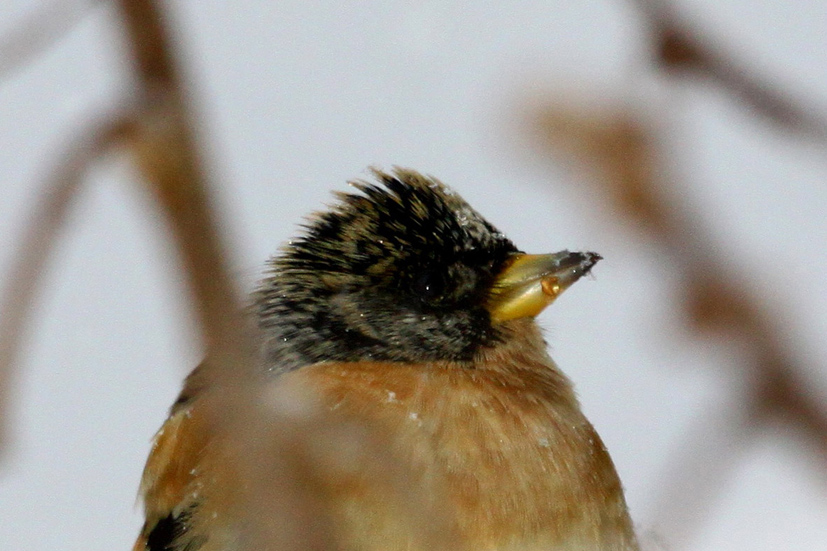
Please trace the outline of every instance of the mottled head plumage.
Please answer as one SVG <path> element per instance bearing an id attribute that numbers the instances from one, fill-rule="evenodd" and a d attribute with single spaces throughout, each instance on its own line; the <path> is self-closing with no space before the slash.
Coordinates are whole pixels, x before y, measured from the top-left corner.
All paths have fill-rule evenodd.
<path id="1" fill-rule="evenodd" d="M 498 338 L 483 304 L 496 274 L 516 247 L 452 190 L 435 179 L 409 170 L 397 169 L 390 173 L 374 170 L 375 183 L 364 181 L 352 182 L 358 193 L 336 193 L 338 203 L 325 212 L 316 214 L 305 226 L 305 234 L 289 243 L 271 262 L 272 271 L 255 297 L 259 321 L 265 335 L 265 349 L 271 364 L 281 371 L 324 360 L 353 361 L 370 359 L 391 361 L 470 360 L 479 347 L 492 344 Z"/>

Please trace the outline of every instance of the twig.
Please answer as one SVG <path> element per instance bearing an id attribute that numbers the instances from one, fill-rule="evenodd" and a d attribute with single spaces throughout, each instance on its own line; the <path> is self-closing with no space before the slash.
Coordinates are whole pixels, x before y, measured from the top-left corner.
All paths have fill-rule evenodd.
<path id="1" fill-rule="evenodd" d="M 68 153 L 45 185 L 38 204 L 31 219 L 26 226 L 26 232 L 15 255 L 16 263 L 12 269 L 6 287 L 0 295 L 3 301 L 0 319 L 0 421 L 0 452 L 5 452 L 7 439 L 6 435 L 9 404 L 11 392 L 15 387 L 13 376 L 29 324 L 29 318 L 39 283 L 51 252 L 56 245 L 74 200 L 77 196 L 87 170 L 91 162 L 109 150 L 126 132 L 132 121 L 126 118 L 120 118 L 93 127 L 79 134 L 86 137 Z"/>
<path id="2" fill-rule="evenodd" d="M 768 422 L 782 422 L 800 432 L 822 450 L 821 458 L 827 458 L 827 413 L 810 391 L 799 366 L 776 335 L 782 334 L 758 300 L 728 274 L 723 260 L 716 256 L 712 240 L 694 218 L 664 196 L 655 137 L 631 113 L 619 112 L 598 117 L 553 105 L 538 116 L 538 127 L 553 152 L 564 152 L 586 167 L 597 170 L 603 191 L 613 199 L 617 213 L 645 233 L 684 273 L 683 295 L 680 300 L 690 326 L 699 333 L 713 333 L 743 342 L 750 354 L 749 361 L 739 364 L 750 366 L 741 375 L 751 383 L 752 392 L 746 398 L 746 415 L 741 436 L 746 441 Z M 693 454 L 690 460 L 676 460 L 683 466 L 666 484 L 657 509 L 662 520 L 680 518 L 688 524 L 701 518 L 682 509 L 688 503 L 699 509 L 707 510 L 702 504 L 714 499 L 713 493 L 721 488 L 720 484 L 703 484 L 707 454 Z M 737 446 L 721 449 L 717 462 L 728 463 Z M 710 435 L 706 434 L 689 443 L 692 449 L 702 449 Z M 694 527 L 686 524 L 681 530 L 689 535 Z M 827 459 L 822 466 L 827 470 Z"/>
<path id="3" fill-rule="evenodd" d="M 243 322 L 240 296 L 229 274 L 226 250 L 220 242 L 214 210 L 211 205 L 207 184 L 199 152 L 193 136 L 191 117 L 186 108 L 184 89 L 173 58 L 171 43 L 160 10 L 154 0 L 120 0 L 118 4 L 128 41 L 129 50 L 144 100 L 144 112 L 133 138 L 134 158 L 166 213 L 185 268 L 211 368 L 225 373 L 219 379 L 229 384 L 233 381 L 232 373 L 239 373 L 239 366 L 250 366 L 253 348 Z"/>
<path id="4" fill-rule="evenodd" d="M 649 27 L 649 32 L 653 41 L 654 61 L 662 69 L 677 74 L 686 74 L 710 79 L 756 113 L 778 126 L 790 132 L 811 138 L 821 143 L 827 143 L 827 122 L 817 109 L 803 105 L 764 79 L 753 73 L 709 40 L 704 40 L 678 17 L 666 2 L 658 0 L 634 0 Z"/>
<path id="5" fill-rule="evenodd" d="M 6 79 L 17 70 L 21 69 L 56 43 L 91 11 L 91 9 L 101 3 L 101 0 L 55 0 L 41 5 L 14 26 L 12 30 L 0 38 L 0 82 Z"/>

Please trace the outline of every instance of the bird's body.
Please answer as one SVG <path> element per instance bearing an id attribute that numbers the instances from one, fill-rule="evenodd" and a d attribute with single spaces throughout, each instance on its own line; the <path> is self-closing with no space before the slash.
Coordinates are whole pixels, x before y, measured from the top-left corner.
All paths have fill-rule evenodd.
<path id="1" fill-rule="evenodd" d="M 446 514 L 443 521 L 454 549 L 504 551 L 565 550 L 636 550 L 637 546 L 617 473 L 598 435 L 582 413 L 570 382 L 552 361 L 532 316 L 584 273 L 600 257 L 566 252 L 539 258 L 523 255 L 457 196 L 433 180 L 404 170 L 393 175 L 377 174 L 389 190 L 362 185 L 363 195 L 344 196 L 344 205 L 317 220 L 304 240 L 288 247 L 256 298 L 265 365 L 281 391 L 313 396 L 328 417 L 358 423 L 387 447 L 388 455 L 412 487 L 424 489 Z M 219 504 L 209 502 L 204 486 L 223 485 L 221 496 L 233 492 L 233 477 L 215 474 L 231 467 L 210 456 L 212 432 L 204 417 L 203 383 L 194 375 L 156 441 L 141 485 L 148 520 L 135 551 L 244 549 L 234 543 L 232 515 L 223 515 Z M 405 530 L 406 516 L 357 468 L 347 484 L 332 474 L 324 482 L 324 514 L 330 517 L 340 549 L 358 551 L 417 549 L 416 534 Z"/>

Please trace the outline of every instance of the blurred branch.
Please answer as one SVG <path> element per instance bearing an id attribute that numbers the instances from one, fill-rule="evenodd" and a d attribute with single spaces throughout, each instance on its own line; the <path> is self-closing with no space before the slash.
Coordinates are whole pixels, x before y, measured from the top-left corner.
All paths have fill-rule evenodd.
<path id="1" fill-rule="evenodd" d="M 29 225 L 8 290 L 0 334 L 0 412 L 7 408 L 13 365 L 17 360 L 38 279 L 62 227 L 69 208 L 80 186 L 87 167 L 101 153 L 116 143 L 129 145 L 136 161 L 166 213 L 189 279 L 211 369 L 222 373 L 217 379 L 224 384 L 231 384 L 252 365 L 252 343 L 242 321 L 241 302 L 230 277 L 225 254 L 219 240 L 217 225 L 193 137 L 190 118 L 185 109 L 181 81 L 176 71 L 166 30 L 155 2 L 148 0 L 122 0 L 119 4 L 138 79 L 138 101 L 133 118 L 113 120 L 104 124 L 76 149 L 69 153 L 54 177 L 36 214 Z"/>
<path id="2" fill-rule="evenodd" d="M 204 339 L 206 359 L 199 374 L 212 389 L 202 397 L 217 446 L 222 446 L 241 482 L 228 490 L 240 493 L 227 508 L 248 528 L 248 542 L 259 548 L 335 550 L 327 517 L 313 507 L 313 494 L 295 485 L 311 467 L 297 464 L 291 453 L 314 444 L 313 435 L 325 436 L 332 427 L 328 424 L 279 414 L 271 399 L 269 411 L 261 408 L 259 381 L 250 374 L 258 373 L 252 331 L 245 322 L 239 294 L 229 274 L 227 256 L 222 245 L 206 179 L 175 60 L 171 40 L 158 3 L 152 0 L 121 0 L 117 3 L 136 77 L 136 101 L 130 118 L 122 117 L 103 124 L 66 156 L 28 228 L 7 293 L 0 332 L 0 408 L 7 407 L 11 390 L 10 379 L 18 354 L 37 283 L 90 163 L 114 145 L 124 144 L 156 197 L 158 206 L 165 212 L 187 276 L 197 319 Z M 294 409 L 303 401 L 296 397 L 282 396 Z M 271 486 L 249 482 L 262 479 L 282 481 Z M 36 53 L 32 44 L 27 44 L 29 57 Z M 360 442 L 359 449 L 368 450 L 367 441 Z M 289 520 L 304 519 L 300 524 Z"/>
<path id="3" fill-rule="evenodd" d="M 744 105 L 776 125 L 790 132 L 811 138 L 821 143 L 827 143 L 827 120 L 818 114 L 818 110 L 796 101 L 764 79 L 753 73 L 713 42 L 702 38 L 699 33 L 682 22 L 670 5 L 662 0 L 633 0 L 648 25 L 653 44 L 654 62 L 660 69 L 676 74 L 707 78 L 731 94 Z"/>
<path id="4" fill-rule="evenodd" d="M 827 413 L 810 391 L 801 369 L 775 335 L 783 334 L 756 298 L 727 271 L 725 260 L 715 255 L 716 248 L 700 223 L 661 192 L 668 184 L 663 181 L 656 136 L 629 112 L 606 113 L 602 116 L 551 104 L 537 114 L 537 127 L 552 155 L 564 154 L 575 159 L 579 164 L 598 173 L 603 192 L 609 196 L 619 214 L 657 244 L 683 272 L 683 295 L 680 300 L 690 327 L 698 333 L 715 334 L 744 342 L 749 353 L 748 370 L 740 374 L 750 381 L 751 394 L 747 397 L 745 430 L 739 432 L 739 439 L 748 440 L 760 426 L 770 420 L 786 423 L 814 443 L 822 452 L 821 457 L 827 471 Z M 684 465 L 664 487 L 658 510 L 663 518 L 681 518 L 685 521 L 684 532 L 692 532 L 691 521 L 701 520 L 693 512 L 682 510 L 686 503 L 694 503 L 697 510 L 709 510 L 703 503 L 712 501 L 723 485 L 702 482 L 709 472 L 704 463 L 709 460 L 709 454 L 693 453 L 675 462 Z M 691 450 L 703 449 L 712 429 L 704 419 L 705 428 L 689 446 Z M 728 463 L 733 460 L 729 455 L 741 446 L 729 446 L 719 450 L 715 462 Z"/>
<path id="5" fill-rule="evenodd" d="M 56 43 L 89 13 L 93 7 L 101 3 L 101 0 L 55 0 L 41 4 L 21 21 L 15 24 L 11 31 L 0 37 L 0 81 L 2 81 L 15 71 L 24 67 Z"/>
<path id="6" fill-rule="evenodd" d="M 118 4 L 139 88 L 139 96 L 143 98 L 140 121 L 132 138 L 133 152 L 137 163 L 166 213 L 187 274 L 211 367 L 227 375 L 238 372 L 238 366 L 250 366 L 253 348 L 241 317 L 242 310 L 240 296 L 229 274 L 226 251 L 220 241 L 215 216 L 194 135 L 191 117 L 186 108 L 182 82 L 176 66 L 165 22 L 156 2 L 152 0 L 120 0 Z"/>
<path id="7" fill-rule="evenodd" d="M 709 506 L 724 488 L 723 482 L 741 449 L 758 435 L 758 429 L 770 422 L 782 422 L 816 445 L 824 467 L 827 471 L 827 411 L 808 387 L 803 371 L 777 336 L 783 333 L 763 306 L 736 277 L 726 272 L 727 263 L 700 222 L 662 192 L 675 183 L 664 181 L 657 136 L 630 111 L 615 111 L 599 115 L 550 103 L 535 113 L 538 131 L 552 154 L 562 153 L 577 160 L 581 166 L 597 172 L 604 192 L 610 197 L 618 213 L 659 246 L 683 272 L 681 306 L 693 331 L 741 341 L 747 354 L 746 361 L 735 365 L 748 367 L 739 375 L 747 379 L 749 392 L 740 417 L 723 426 L 710 423 L 708 418 L 701 419 L 674 460 L 656 508 L 662 524 L 667 524 L 685 541 L 708 514 Z M 680 22 L 667 3 L 656 0 L 634 0 L 650 28 L 655 68 L 669 73 L 710 79 L 755 113 L 789 131 L 827 144 L 827 122 L 812 109 L 801 105 L 750 72 L 717 47 Z"/>
<path id="8" fill-rule="evenodd" d="M 26 232 L 14 257 L 16 261 L 2 295 L 0 326 L 0 421 L 0 453 L 5 452 L 7 440 L 7 423 L 11 391 L 14 387 L 13 375 L 25 338 L 36 293 L 50 254 L 56 245 L 67 219 L 69 211 L 77 196 L 87 169 L 92 162 L 111 148 L 127 131 L 132 122 L 127 118 L 113 118 L 113 120 L 96 125 L 80 134 L 85 137 L 68 152 L 40 193 L 39 203 L 26 227 Z"/>

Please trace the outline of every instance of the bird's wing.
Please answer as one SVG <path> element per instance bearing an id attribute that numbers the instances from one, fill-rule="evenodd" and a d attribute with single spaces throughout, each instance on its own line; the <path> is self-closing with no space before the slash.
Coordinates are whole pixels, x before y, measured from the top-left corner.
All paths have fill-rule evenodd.
<path id="1" fill-rule="evenodd" d="M 162 428 L 157 432 L 143 475 L 140 491 L 144 501 L 146 522 L 132 551 L 197 551 L 235 549 L 236 527 L 249 520 L 243 515 L 254 514 L 265 523 L 252 523 L 250 536 L 294 543 L 296 526 L 302 538 L 314 538 L 325 545 L 298 545 L 289 549 L 334 549 L 337 542 L 356 542 L 347 549 L 430 549 L 446 547 L 429 542 L 449 540 L 448 515 L 426 515 L 421 511 L 442 510 L 434 496 L 439 495 L 430 485 L 409 480 L 407 467 L 401 467 L 391 451 L 394 433 L 388 432 L 383 418 L 365 426 L 357 416 L 334 411 L 349 380 L 356 379 L 369 386 L 363 391 L 380 407 L 388 398 L 388 392 L 374 388 L 371 377 L 360 377 L 368 368 L 356 369 L 349 378 L 351 364 L 317 364 L 277 376 L 280 391 L 267 394 L 275 401 L 268 410 L 277 422 L 265 425 L 263 433 L 254 432 L 256 449 L 240 448 L 233 434 L 216 424 L 216 408 L 221 398 L 206 385 L 197 383 L 200 378 L 197 371 L 190 376 L 180 398 Z M 252 466 L 257 474 L 266 474 L 268 484 L 259 492 L 241 486 L 237 469 L 245 469 Z M 237 507 L 239 496 L 259 504 L 254 511 Z M 260 456 L 262 449 L 270 451 L 260 463 L 249 464 L 250 458 Z M 285 519 L 284 528 L 267 524 L 267 518 Z M 286 396 L 297 398 L 280 402 Z M 336 384 L 342 376 L 345 383 Z"/>
<path id="2" fill-rule="evenodd" d="M 132 551 L 166 551 L 173 548 L 172 543 L 176 536 L 186 531 L 189 512 L 196 503 L 197 496 L 192 487 L 197 474 L 201 457 L 209 437 L 208 427 L 200 406 L 198 381 L 199 367 L 188 377 L 184 389 L 173 407 L 167 420 L 154 437 L 151 451 L 143 472 L 139 493 L 145 508 L 145 523 Z"/>

